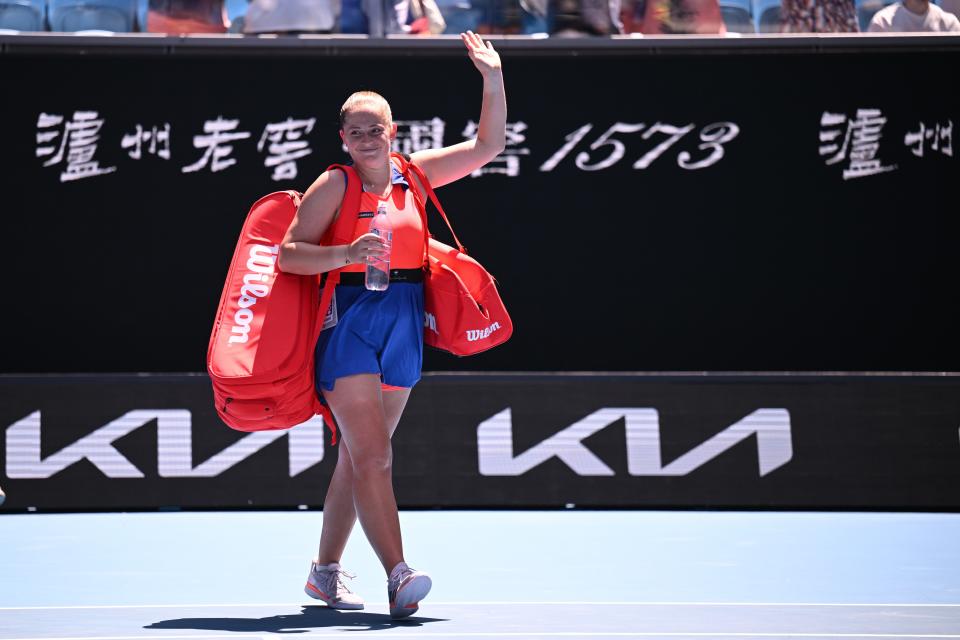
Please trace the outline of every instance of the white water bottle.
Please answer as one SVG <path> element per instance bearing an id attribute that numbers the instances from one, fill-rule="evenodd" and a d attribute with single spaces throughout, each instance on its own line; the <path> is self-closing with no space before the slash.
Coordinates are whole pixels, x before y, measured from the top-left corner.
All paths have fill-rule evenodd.
<path id="1" fill-rule="evenodd" d="M 390 261 L 390 252 L 392 248 L 392 224 L 388 217 L 385 202 L 380 202 L 376 213 L 371 221 L 369 231 L 379 236 L 386 245 L 387 253 L 382 256 L 368 256 L 367 261 L 365 279 L 365 286 L 367 290 L 382 291 L 387 289 L 389 283 Z"/>

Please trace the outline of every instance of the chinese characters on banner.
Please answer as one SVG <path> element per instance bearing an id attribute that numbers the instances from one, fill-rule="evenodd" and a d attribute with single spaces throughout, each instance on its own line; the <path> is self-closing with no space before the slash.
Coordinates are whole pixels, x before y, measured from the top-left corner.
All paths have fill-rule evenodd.
<path id="1" fill-rule="evenodd" d="M 530 154 L 530 150 L 526 148 L 516 148 L 527 139 L 522 133 L 529 127 L 523 121 L 514 123 L 507 123 L 505 134 L 505 149 L 495 158 L 485 165 L 473 171 L 470 175 L 475 178 L 487 174 L 501 174 L 511 177 L 515 177 L 519 175 L 520 156 Z M 468 140 L 475 138 L 478 133 L 478 124 L 470 119 L 461 135 Z"/>
<path id="2" fill-rule="evenodd" d="M 256 148 L 262 153 L 267 142 L 269 142 L 267 149 L 268 154 L 264 161 L 264 167 L 273 168 L 272 178 L 274 181 L 291 180 L 297 177 L 297 165 L 295 161 L 312 153 L 308 143 L 303 137 L 311 132 L 316 122 L 315 118 L 296 120 L 292 118 L 288 118 L 283 122 L 267 124 Z"/>
<path id="3" fill-rule="evenodd" d="M 65 115 L 41 113 L 37 119 L 36 150 L 36 158 L 47 158 L 43 163 L 44 167 L 64 165 L 60 175 L 61 183 L 108 174 L 116 171 L 116 167 L 101 167 L 94 157 L 97 151 L 100 131 L 104 123 L 96 111 L 75 111 L 69 121 L 65 121 Z"/>
<path id="4" fill-rule="evenodd" d="M 155 155 L 165 160 L 169 160 L 171 156 L 170 151 L 170 133 L 171 127 L 169 123 L 165 123 L 164 127 L 160 130 L 156 125 L 148 131 L 140 124 L 136 125 L 135 133 L 125 134 L 120 145 L 124 149 L 130 149 L 127 155 L 136 160 L 140 160 L 142 156 L 144 145 L 148 145 L 146 149 L 149 155 Z"/>
<path id="5" fill-rule="evenodd" d="M 192 136 L 192 161 L 180 168 L 181 173 L 222 172 L 237 164 L 235 145 L 256 142 L 256 150 L 264 156 L 263 166 L 269 170 L 273 181 L 293 180 L 299 175 L 297 161 L 314 153 L 307 138 L 315 128 L 316 118 L 293 118 L 267 123 L 258 137 L 241 126 L 240 120 L 218 115 L 215 119 L 203 121 L 202 134 Z M 633 163 L 633 169 L 645 169 L 696 128 L 696 124 L 674 125 L 661 122 L 629 124 L 617 122 L 587 146 L 587 136 L 595 126 L 588 123 L 566 136 L 565 144 L 538 167 L 541 172 L 551 172 L 582 143 L 589 148 L 574 156 L 574 166 L 583 171 L 598 171 L 612 167 L 626 155 L 626 144 L 613 136 L 620 134 L 638 134 L 640 141 L 649 141 L 645 153 Z M 49 157 L 43 166 L 59 165 L 67 156 L 67 165 L 61 176 L 61 182 L 115 172 L 117 167 L 102 167 L 93 159 L 104 120 L 94 111 L 77 111 L 66 124 L 62 115 L 41 114 L 37 123 L 37 157 Z M 740 128 L 732 122 L 720 122 L 701 127 L 696 151 L 682 150 L 676 154 L 677 166 L 690 171 L 714 165 L 724 157 L 725 145 L 738 136 Z M 137 124 L 134 130 L 123 135 L 120 145 L 130 159 L 139 160 L 149 155 L 168 161 L 173 157 L 171 123 Z M 471 173 L 474 178 L 494 174 L 517 178 L 521 172 L 521 160 L 533 154 L 527 143 L 528 123 L 507 122 L 505 150 L 487 164 Z M 443 146 L 447 124 L 441 117 L 397 121 L 397 134 L 392 149 L 405 154 Z M 475 138 L 480 130 L 477 122 L 469 120 L 460 132 L 466 141 Z M 938 130 L 934 136 L 936 145 L 944 137 Z"/>
<path id="6" fill-rule="evenodd" d="M 953 121 L 949 120 L 943 124 L 937 123 L 932 127 L 922 122 L 918 124 L 918 131 L 907 133 L 904 138 L 904 143 L 916 157 L 923 157 L 925 147 L 929 144 L 930 150 L 939 152 L 946 156 L 953 157 L 952 140 Z"/>
<path id="7" fill-rule="evenodd" d="M 415 152 L 444 146 L 443 142 L 446 123 L 437 116 L 429 120 L 417 121 L 396 121 L 397 129 L 397 134 L 392 146 L 393 151 L 404 154 L 409 155 Z"/>
<path id="8" fill-rule="evenodd" d="M 180 154 L 189 155 L 188 163 L 179 168 L 182 174 L 223 172 L 239 163 L 234 153 L 238 144 L 255 144 L 273 181 L 289 181 L 298 177 L 298 161 L 312 154 L 309 137 L 316 125 L 316 118 L 287 118 L 266 124 L 257 137 L 238 120 L 219 115 L 203 122 L 202 133 L 192 136 L 192 150 Z M 566 136 L 564 145 L 538 167 L 541 172 L 551 172 L 582 143 L 585 148 L 573 157 L 573 165 L 582 172 L 609 169 L 625 156 L 627 148 L 622 135 L 636 134 L 641 142 L 647 141 L 645 153 L 634 162 L 633 169 L 645 169 L 697 128 L 695 124 L 674 125 L 658 121 L 650 125 L 615 123 L 591 143 L 587 137 L 595 126 L 588 123 Z M 61 183 L 116 172 L 118 167 L 101 167 L 95 156 L 104 120 L 96 111 L 76 111 L 68 122 L 63 115 L 41 113 L 37 122 L 37 158 L 45 158 L 44 167 L 62 165 Z M 699 141 L 676 153 L 676 165 L 687 170 L 701 169 L 714 165 L 724 157 L 726 146 L 739 135 L 740 127 L 730 121 L 703 126 L 698 133 Z M 131 159 L 139 161 L 150 155 L 168 162 L 173 158 L 171 123 L 136 124 L 134 130 L 123 133 L 119 148 Z M 528 122 L 507 122 L 505 150 L 487 164 L 471 173 L 473 178 L 494 174 L 509 177 L 519 177 L 523 159 L 534 153 L 527 144 Z M 435 116 L 429 119 L 396 121 L 397 134 L 392 149 L 408 155 L 422 150 L 443 147 L 447 124 L 441 117 Z M 950 131 L 940 128 L 929 134 L 933 149 L 947 149 Z M 478 136 L 479 124 L 470 119 L 460 132 L 465 141 Z"/>
<path id="9" fill-rule="evenodd" d="M 209 170 L 215 173 L 226 169 L 237 163 L 236 159 L 231 157 L 234 147 L 229 143 L 250 138 L 251 132 L 235 131 L 239 125 L 239 120 L 228 120 L 220 116 L 215 120 L 209 120 L 205 122 L 203 128 L 205 135 L 193 136 L 194 148 L 206 150 L 199 160 L 181 169 L 182 173 L 193 173 L 209 167 Z"/>
<path id="10" fill-rule="evenodd" d="M 552 172 L 570 156 L 574 168 L 590 172 L 605 170 L 619 164 L 628 154 L 628 144 L 638 149 L 630 155 L 633 170 L 645 170 L 676 146 L 675 165 L 688 171 L 712 167 L 723 159 L 729 144 L 738 137 L 741 128 L 733 122 L 718 122 L 699 127 L 696 123 L 674 124 L 656 121 L 651 124 L 616 122 L 595 138 L 589 138 L 595 127 L 590 122 L 567 134 L 562 145 L 538 167 L 541 172 Z M 202 134 L 192 136 L 193 161 L 181 167 L 181 173 L 222 172 L 237 164 L 235 145 L 256 141 L 256 150 L 264 156 L 263 164 L 274 181 L 289 181 L 298 177 L 298 161 L 313 153 L 308 136 L 315 131 L 316 118 L 287 118 L 266 124 L 257 138 L 237 120 L 219 116 L 202 124 Z M 823 111 L 820 120 L 818 155 L 827 166 L 839 165 L 844 181 L 896 171 L 899 165 L 884 162 L 881 157 L 881 144 L 888 121 L 879 108 L 860 108 L 852 114 Z M 97 111 L 75 111 L 72 115 L 41 113 L 36 122 L 36 157 L 43 160 L 43 167 L 59 167 L 61 183 L 115 173 L 117 166 L 102 166 L 96 158 L 105 121 Z M 149 155 L 168 161 L 173 158 L 171 123 L 136 125 L 134 131 L 123 134 L 120 145 L 130 159 L 139 160 Z M 470 174 L 475 178 L 493 174 L 518 178 L 523 159 L 534 154 L 527 144 L 528 123 L 521 121 L 507 123 L 506 147 L 495 159 Z M 903 143 L 912 155 L 922 159 L 934 153 L 953 158 L 953 120 L 938 122 L 919 122 L 905 134 Z M 397 121 L 398 132 L 392 149 L 405 154 L 443 146 L 447 123 L 436 115 L 430 119 Z M 467 140 L 477 137 L 479 124 L 470 119 L 460 133 Z"/>
<path id="11" fill-rule="evenodd" d="M 896 164 L 884 164 L 879 156 L 883 129 L 887 122 L 880 109 L 866 108 L 857 110 L 853 117 L 847 114 L 824 111 L 820 117 L 819 154 L 827 166 L 841 164 L 843 180 L 847 180 L 886 173 L 897 170 Z M 913 155 L 922 158 L 926 149 L 953 157 L 952 140 L 953 121 L 931 125 L 919 122 L 917 131 L 909 131 L 904 137 L 903 143 Z"/>
<path id="12" fill-rule="evenodd" d="M 118 167 L 102 167 L 94 157 L 97 151 L 100 133 L 105 121 L 96 111 L 76 111 L 68 122 L 64 115 L 40 113 L 36 125 L 36 157 L 44 159 L 43 167 L 62 166 L 60 181 L 66 182 L 113 173 Z M 257 151 L 265 155 L 264 166 L 272 171 L 271 177 L 274 181 L 289 180 L 297 178 L 297 160 L 313 153 L 305 137 L 312 132 L 316 122 L 316 118 L 298 119 L 289 117 L 282 121 L 266 124 L 257 144 Z M 239 120 L 217 116 L 216 119 L 204 121 L 203 134 L 193 136 L 193 146 L 199 156 L 195 161 L 180 168 L 182 173 L 195 173 L 206 170 L 215 173 L 226 170 L 238 162 L 233 155 L 235 143 L 250 140 L 253 133 L 241 129 Z M 149 155 L 168 161 L 172 158 L 172 125 L 167 122 L 162 125 L 137 124 L 132 132 L 124 133 L 120 142 L 120 149 L 126 152 L 128 157 L 138 161 Z"/>

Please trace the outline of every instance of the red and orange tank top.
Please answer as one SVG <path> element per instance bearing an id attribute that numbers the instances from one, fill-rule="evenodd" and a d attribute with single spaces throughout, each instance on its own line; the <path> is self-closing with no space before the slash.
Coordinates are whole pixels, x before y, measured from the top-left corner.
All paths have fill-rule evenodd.
<path id="1" fill-rule="evenodd" d="M 390 269 L 414 269 L 422 267 L 424 260 L 424 232 L 420 215 L 416 206 L 412 189 L 396 166 L 392 164 L 392 176 L 393 186 L 389 196 L 382 198 L 375 194 L 364 191 L 361 196 L 359 215 L 352 237 L 356 238 L 368 232 L 371 220 L 382 201 L 386 203 L 387 215 L 393 226 L 393 245 L 391 253 Z M 361 272 L 365 270 L 365 265 L 361 263 L 344 266 L 343 271 L 352 272 Z"/>

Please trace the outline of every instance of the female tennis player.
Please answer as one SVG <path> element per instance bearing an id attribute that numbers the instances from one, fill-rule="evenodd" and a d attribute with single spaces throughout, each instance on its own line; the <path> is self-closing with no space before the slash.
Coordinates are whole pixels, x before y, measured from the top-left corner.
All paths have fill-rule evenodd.
<path id="1" fill-rule="evenodd" d="M 286 235 L 278 258 L 281 270 L 306 276 L 344 268 L 334 297 L 336 324 L 322 332 L 316 350 L 316 387 L 335 416 L 341 433 L 339 457 L 325 498 L 320 546 L 305 588 L 307 594 L 339 609 L 363 609 L 363 600 L 345 586 L 340 560 L 357 517 L 387 575 L 391 617 L 400 618 L 414 614 L 431 587 L 431 577 L 405 563 L 397 507 L 392 484 L 392 437 L 413 387 L 421 376 L 424 316 L 422 256 L 423 226 L 410 189 L 418 189 L 427 201 L 422 184 L 407 184 L 389 156 L 397 131 L 387 100 L 373 92 L 351 94 L 341 109 L 339 134 L 364 185 L 360 211 L 375 211 L 384 203 L 393 226 L 390 286 L 384 291 L 368 291 L 363 284 L 366 258 L 385 254 L 385 242 L 369 231 L 369 218 L 358 219 L 352 243 L 338 246 L 320 246 L 319 239 L 338 216 L 347 183 L 342 171 L 323 172 L 309 188 Z M 506 106 L 500 57 L 491 44 L 470 31 L 461 35 L 471 61 L 483 77 L 482 105 L 477 138 L 451 146 L 416 152 L 411 157 L 436 188 L 468 175 L 497 156 L 505 147 Z"/>

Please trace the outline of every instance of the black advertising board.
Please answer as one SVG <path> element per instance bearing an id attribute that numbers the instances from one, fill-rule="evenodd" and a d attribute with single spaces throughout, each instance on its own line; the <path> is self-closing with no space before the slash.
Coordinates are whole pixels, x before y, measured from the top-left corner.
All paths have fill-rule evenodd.
<path id="1" fill-rule="evenodd" d="M 960 61 L 957 40 L 834 39 L 781 41 L 681 50 L 668 41 L 546 44 L 501 42 L 509 106 L 508 149 L 482 173 L 439 190 L 466 246 L 497 278 L 517 329 L 503 348 L 461 362 L 432 352 L 425 363 L 430 370 L 537 371 L 873 370 L 952 371 L 960 369 L 956 193 L 958 159 L 952 141 L 960 104 L 948 85 Z M 4 285 L 2 372 L 201 372 L 210 328 L 232 249 L 248 207 L 265 192 L 304 188 L 330 163 L 345 160 L 336 133 L 339 106 L 354 89 L 375 88 L 391 100 L 403 151 L 458 142 L 474 134 L 482 82 L 456 42 L 392 42 L 385 49 L 344 40 L 285 48 L 254 39 L 208 46 L 203 39 L 124 40 L 53 39 L 54 45 L 5 35 L 0 53 L 0 79 L 5 89 L 0 125 L 5 264 L 15 265 Z"/>
<path id="2" fill-rule="evenodd" d="M 640 375 L 434 375 L 427 375 L 416 388 L 394 439 L 394 474 L 397 500 L 405 508 L 463 507 L 724 508 L 960 510 L 960 384 L 956 376 Z M 304 424 L 288 432 L 237 433 L 224 426 L 214 413 L 209 383 L 205 376 L 0 376 L 0 484 L 8 494 L 4 510 L 210 508 L 320 507 L 336 457 L 320 423 Z"/>

